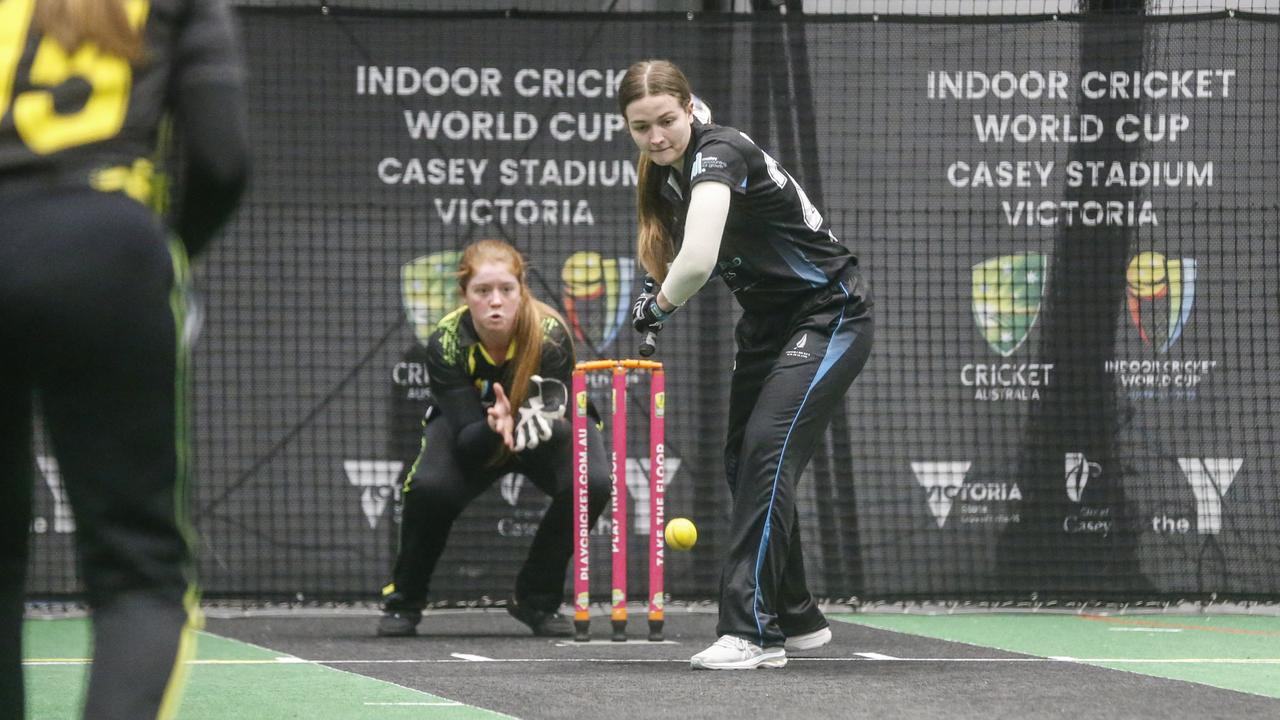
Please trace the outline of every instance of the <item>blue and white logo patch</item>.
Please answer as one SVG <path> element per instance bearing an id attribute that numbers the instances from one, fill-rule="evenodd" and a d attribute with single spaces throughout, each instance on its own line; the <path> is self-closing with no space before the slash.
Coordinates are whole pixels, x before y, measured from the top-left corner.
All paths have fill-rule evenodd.
<path id="1" fill-rule="evenodd" d="M 700 152 L 695 155 L 690 177 L 691 179 L 706 171 L 725 168 L 728 164 L 714 156 L 707 156 Z"/>

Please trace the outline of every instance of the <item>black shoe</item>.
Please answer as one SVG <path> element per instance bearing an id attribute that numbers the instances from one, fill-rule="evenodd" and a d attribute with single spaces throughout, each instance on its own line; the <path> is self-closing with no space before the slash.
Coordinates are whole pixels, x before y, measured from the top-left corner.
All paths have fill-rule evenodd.
<path id="1" fill-rule="evenodd" d="M 569 637 L 573 635 L 573 628 L 570 619 L 557 612 L 549 612 L 533 608 L 518 601 L 512 596 L 508 601 L 506 610 L 511 616 L 528 626 L 536 637 Z"/>
<path id="2" fill-rule="evenodd" d="M 380 619 L 377 628 L 377 635 L 381 637 L 403 637 L 416 635 L 416 627 L 421 619 L 421 611 L 399 610 L 401 611 L 386 611 Z"/>

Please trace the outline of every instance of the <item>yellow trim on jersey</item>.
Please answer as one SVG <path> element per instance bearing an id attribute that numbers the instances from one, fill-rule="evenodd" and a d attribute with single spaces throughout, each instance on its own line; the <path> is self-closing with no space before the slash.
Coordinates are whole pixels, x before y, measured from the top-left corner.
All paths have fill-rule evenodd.
<path id="1" fill-rule="evenodd" d="M 197 632 L 204 628 L 204 617 L 199 604 L 199 593 L 195 586 L 190 585 L 184 597 L 184 606 L 187 611 L 187 619 L 182 628 L 173 668 L 165 688 L 157 716 L 157 720 L 170 720 L 176 717 L 186 685 L 191 663 L 195 658 L 198 639 Z"/>
<path id="2" fill-rule="evenodd" d="M 474 347 L 482 353 L 485 360 L 493 367 L 498 367 L 500 363 L 495 361 L 484 346 L 482 342 L 478 342 Z M 514 337 L 509 343 L 503 363 L 515 357 L 517 349 L 517 343 Z M 472 357 L 469 361 L 469 368 L 474 373 L 474 360 Z"/>
<path id="3" fill-rule="evenodd" d="M 198 543 L 198 536 L 189 516 L 189 427 L 187 414 L 188 372 L 190 349 L 184 341 L 187 317 L 184 291 L 189 281 L 189 262 L 182 243 L 171 237 L 168 242 L 174 277 L 170 297 L 170 307 L 175 323 L 175 353 L 174 384 L 175 472 L 174 503 L 175 522 L 191 557 L 183 568 L 189 584 L 182 600 L 188 617 L 180 632 L 178 647 L 173 666 L 164 690 L 157 716 L 157 720 L 169 720 L 176 716 L 185 688 L 191 662 L 195 657 L 198 631 L 204 628 L 204 619 L 200 604 L 200 593 L 195 581 L 194 553 Z"/>
<path id="4" fill-rule="evenodd" d="M 90 175 L 90 184 L 92 188 L 101 192 L 122 192 L 142 204 L 150 204 L 153 200 L 152 189 L 152 180 L 154 173 L 154 165 L 149 159 L 139 158 L 130 166 L 117 166 L 99 169 Z"/>

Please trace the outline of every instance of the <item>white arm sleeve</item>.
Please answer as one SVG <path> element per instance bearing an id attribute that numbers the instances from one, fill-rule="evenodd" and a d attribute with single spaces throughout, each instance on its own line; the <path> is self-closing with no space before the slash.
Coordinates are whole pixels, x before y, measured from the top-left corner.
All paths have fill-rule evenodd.
<path id="1" fill-rule="evenodd" d="M 730 205 L 732 190 L 727 184 L 708 181 L 697 185 L 692 189 L 681 248 L 671 265 L 660 291 L 666 300 L 677 307 L 681 306 L 706 283 L 715 267 Z"/>

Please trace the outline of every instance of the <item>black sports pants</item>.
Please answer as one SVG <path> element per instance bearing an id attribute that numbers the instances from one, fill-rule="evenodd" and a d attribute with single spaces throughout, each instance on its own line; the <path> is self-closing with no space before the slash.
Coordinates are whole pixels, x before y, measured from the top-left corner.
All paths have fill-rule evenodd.
<path id="1" fill-rule="evenodd" d="M 459 459 L 452 445 L 453 433 L 446 419 L 437 415 L 426 422 L 421 452 L 404 488 L 399 550 L 393 576 L 394 592 L 387 597 L 386 609 L 419 610 L 424 606 L 435 567 L 444 550 L 453 524 L 464 508 L 503 475 L 512 471 L 523 474 L 552 499 L 533 538 L 527 557 L 517 577 L 515 595 L 523 604 L 547 612 L 555 612 L 563 601 L 566 573 L 572 550 L 573 474 L 567 422 L 558 424 L 552 439 L 493 468 L 485 465 L 483 459 Z M 610 499 L 611 483 L 602 435 L 593 422 L 588 422 L 589 477 L 588 482 L 590 522 L 592 527 Z"/>
<path id="2" fill-rule="evenodd" d="M 75 517 L 79 568 L 93 612 L 94 656 L 85 708 L 86 718 L 156 718 L 184 677 L 180 654 L 195 638 L 186 631 L 194 597 L 185 533 L 184 422 L 180 414 L 185 351 L 179 350 L 174 298 L 175 266 L 161 225 L 148 209 L 123 196 L 84 189 L 0 196 L 0 707 L 7 716 L 22 717 L 21 629 L 33 485 L 32 412 L 37 397 Z"/>
<path id="3" fill-rule="evenodd" d="M 730 413 L 725 462 L 733 503 L 730 548 L 722 573 L 718 633 L 739 636 L 762 646 L 782 645 L 786 637 L 818 630 L 827 624 L 807 588 L 795 502 L 797 481 L 826 430 L 831 415 L 866 362 L 872 345 L 873 327 L 858 274 L 850 271 L 843 279 L 813 293 L 798 309 L 774 314 L 746 313 L 736 328 L 737 351 L 731 386 Z"/>

